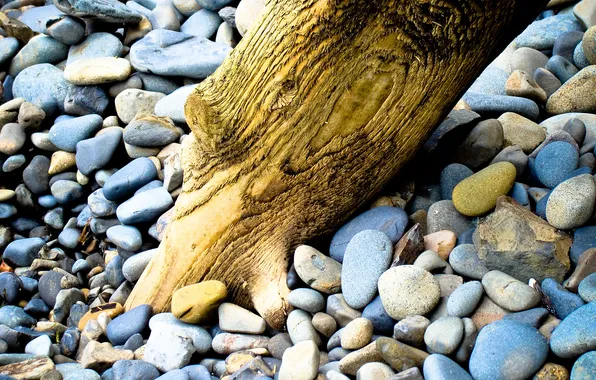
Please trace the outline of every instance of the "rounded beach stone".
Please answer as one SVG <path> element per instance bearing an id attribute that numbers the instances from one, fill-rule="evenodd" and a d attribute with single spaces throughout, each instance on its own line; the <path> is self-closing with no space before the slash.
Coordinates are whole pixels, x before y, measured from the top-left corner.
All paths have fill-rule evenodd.
<path id="1" fill-rule="evenodd" d="M 3 126 L 0 130 L 0 152 L 8 155 L 12 155 L 17 153 L 23 146 L 26 140 L 26 136 L 24 128 L 20 125 L 16 123 L 8 123 Z"/>
<path id="2" fill-rule="evenodd" d="M 464 329 L 464 325 L 460 317 L 448 316 L 439 319 L 429 325 L 424 334 L 424 339 L 428 352 L 449 355 L 457 349 L 463 337 Z"/>
<path id="3" fill-rule="evenodd" d="M 548 222 L 554 227 L 560 229 L 570 229 L 582 226 L 590 219 L 593 213 L 596 200 L 596 185 L 591 174 L 584 174 L 569 179 L 556 186 L 551 193 L 547 201 L 546 210 L 546 217 Z"/>
<path id="4" fill-rule="evenodd" d="M 130 123 L 137 114 L 153 114 L 156 103 L 167 95 L 157 92 L 146 91 L 137 89 L 127 89 L 118 94 L 115 99 L 115 105 L 118 116 L 122 121 L 127 124 Z"/>
<path id="5" fill-rule="evenodd" d="M 547 278 L 542 281 L 541 286 L 542 291 L 550 300 L 558 318 L 563 319 L 580 307 L 584 305 L 584 302 L 580 296 L 567 290 L 560 284 L 552 278 Z"/>
<path id="6" fill-rule="evenodd" d="M 506 320 L 492 323 L 484 327 L 479 334 L 469 362 L 470 372 L 475 380 L 488 380 L 496 377 L 510 379 L 525 379 L 536 373 L 544 363 L 549 352 L 546 340 L 539 331 L 527 324 Z"/>
<path id="7" fill-rule="evenodd" d="M 408 217 L 404 210 L 396 207 L 386 206 L 379 206 L 366 211 L 351 220 L 339 229 L 334 235 L 330 244 L 329 253 L 332 258 L 341 263 L 343 260 L 346 248 L 351 239 L 358 233 L 365 230 L 376 230 L 384 232 L 394 245 L 400 239 L 403 234 L 408 223 Z"/>
<path id="8" fill-rule="evenodd" d="M 141 233 L 136 227 L 130 226 L 119 225 L 111 227 L 107 230 L 107 236 L 110 241 L 117 246 L 128 251 L 134 252 L 140 249 L 142 244 L 142 238 Z"/>
<path id="9" fill-rule="evenodd" d="M 470 281 L 458 287 L 454 291 L 449 297 L 447 303 L 447 311 L 450 316 L 465 317 L 471 315 L 474 311 L 482 298 L 484 291 L 482 284 L 478 281 Z"/>
<path id="10" fill-rule="evenodd" d="M 470 219 L 462 214 L 455 208 L 454 203 L 450 200 L 442 200 L 432 204 L 428 210 L 427 217 L 427 230 L 428 234 L 444 230 L 449 230 L 458 235 L 468 230 L 472 227 Z"/>
<path id="11" fill-rule="evenodd" d="M 546 187 L 553 188 L 561 182 L 569 174 L 576 169 L 579 159 L 579 155 L 575 147 L 566 142 L 560 141 L 555 141 L 543 147 L 539 152 L 536 158 L 535 165 L 536 176 Z"/>
<path id="12" fill-rule="evenodd" d="M 475 246 L 472 244 L 461 244 L 454 248 L 449 256 L 449 263 L 455 272 L 457 273 L 474 279 L 481 280 L 484 275 L 489 272 L 484 263 L 479 258 Z"/>
<path id="13" fill-rule="evenodd" d="M 357 380 L 382 380 L 391 378 L 395 373 L 389 365 L 379 362 L 371 362 L 365 364 L 357 370 L 356 377 Z"/>
<path id="14" fill-rule="evenodd" d="M 596 302 L 591 302 L 577 309 L 564 319 L 560 323 L 553 332 L 550 341 L 550 347 L 554 354 L 562 358 L 573 358 L 592 350 L 596 350 L 596 334 L 592 333 L 596 330 Z"/>
<path id="15" fill-rule="evenodd" d="M 302 310 L 295 309 L 289 314 L 287 320 L 287 326 L 288 332 L 293 343 L 296 344 L 303 341 L 311 340 L 318 346 L 320 345 L 321 341 L 320 337 L 312 324 L 312 318 L 310 314 Z"/>
<path id="16" fill-rule="evenodd" d="M 534 122 L 522 116 L 512 112 L 506 112 L 497 119 L 502 123 L 504 138 L 504 146 L 512 146 L 517 145 L 527 154 L 531 153 L 536 147 L 546 139 L 546 130 Z"/>
<path id="17" fill-rule="evenodd" d="M 230 332 L 252 334 L 260 334 L 265 331 L 266 325 L 264 319 L 248 310 L 232 303 L 222 303 L 218 308 L 218 317 L 220 330 Z"/>
<path id="18" fill-rule="evenodd" d="M 379 279 L 378 286 L 380 295 L 384 308 L 391 317 L 398 320 L 402 319 L 409 315 L 423 315 L 429 312 L 439 303 L 440 297 L 440 287 L 438 282 L 431 273 L 423 269 L 409 265 L 404 265 L 391 268 L 381 275 Z"/>
<path id="19" fill-rule="evenodd" d="M 591 66 L 582 69 L 565 83 L 554 93 L 550 96 L 546 104 L 546 110 L 549 114 L 554 115 L 576 112 L 583 112 L 588 113 L 596 111 L 596 96 L 589 89 L 596 85 L 596 67 Z"/>
<path id="20" fill-rule="evenodd" d="M 578 287 L 578 293 L 582 299 L 586 302 L 591 302 L 596 301 L 596 273 L 592 273 L 583 279 L 580 283 Z"/>
<path id="21" fill-rule="evenodd" d="M 343 261 L 341 277 L 342 281 L 342 292 L 347 303 L 352 307 L 358 309 L 363 308 L 375 298 L 377 291 L 377 283 L 380 276 L 390 265 L 393 254 L 393 245 L 385 233 L 375 230 L 365 230 L 355 235 L 347 245 Z"/>
<path id="22" fill-rule="evenodd" d="M 108 338 L 113 345 L 122 345 L 131 337 L 136 334 L 142 333 L 147 327 L 150 319 L 153 315 L 153 311 L 151 305 L 143 304 L 145 305 L 140 305 L 114 318 L 108 325 L 106 330 L 106 334 Z"/>
<path id="23" fill-rule="evenodd" d="M 472 380 L 472 377 L 462 368 L 455 362 L 446 356 L 438 354 L 431 354 L 424 362 L 423 368 L 424 380 L 445 380 L 449 379 L 466 380 Z"/>
<path id="24" fill-rule="evenodd" d="M 474 174 L 473 171 L 466 166 L 458 163 L 453 163 L 445 167 L 441 173 L 440 180 L 441 200 L 451 200 L 453 190 L 458 183 Z"/>
<path id="25" fill-rule="evenodd" d="M 123 58 L 105 57 L 100 58 L 95 58 L 81 59 L 67 65 L 64 71 L 64 76 L 70 83 L 78 85 L 95 85 L 125 80 L 130 75 L 132 68 L 129 61 Z"/>
<path id="26" fill-rule="evenodd" d="M 593 380 L 596 373 L 596 351 L 592 351 L 584 354 L 576 360 L 572 368 L 571 373 L 571 380 Z"/>
<path id="27" fill-rule="evenodd" d="M 480 216 L 490 211 L 495 207 L 498 197 L 507 194 L 513 186 L 517 173 L 515 166 L 508 162 L 498 162 L 484 169 L 465 179 L 458 184 L 453 191 L 453 203 L 456 209 L 462 214 L 468 216 Z"/>
<path id="28" fill-rule="evenodd" d="M 304 288 L 300 288 L 291 291 L 287 296 L 287 300 L 291 305 L 295 307 L 312 313 L 316 313 L 323 310 L 325 307 L 325 300 L 323 296 L 317 291 L 313 289 Z"/>
<path id="29" fill-rule="evenodd" d="M 356 318 L 345 326 L 342 330 L 340 339 L 342 348 L 350 350 L 360 349 L 370 343 L 373 333 L 373 325 L 367 318 Z"/>
<path id="30" fill-rule="evenodd" d="M 482 284 L 487 295 L 498 305 L 510 311 L 521 311 L 529 309 L 536 306 L 540 302 L 541 298 L 540 294 L 536 290 L 516 279 L 500 271 L 493 270 L 487 273 L 482 279 Z"/>
<path id="31" fill-rule="evenodd" d="M 172 297 L 172 312 L 175 317 L 187 323 L 195 324 L 199 324 L 205 321 L 211 312 L 218 308 L 220 304 L 224 301 L 227 296 L 227 287 L 222 282 L 214 280 L 209 280 L 196 284 L 187 286 L 177 290 Z"/>
<path id="32" fill-rule="evenodd" d="M 320 352 L 316 344 L 312 341 L 302 341 L 289 348 L 284 352 L 281 365 L 279 371 L 279 379 L 305 380 L 310 380 L 315 378 L 318 372 L 320 359 Z"/>
<path id="33" fill-rule="evenodd" d="M 339 292 L 341 288 L 341 280 L 342 264 L 329 257 L 324 255 L 314 248 L 306 245 L 302 245 L 296 248 L 294 255 L 294 266 L 299 277 L 303 281 L 312 288 L 326 294 L 333 294 Z"/>

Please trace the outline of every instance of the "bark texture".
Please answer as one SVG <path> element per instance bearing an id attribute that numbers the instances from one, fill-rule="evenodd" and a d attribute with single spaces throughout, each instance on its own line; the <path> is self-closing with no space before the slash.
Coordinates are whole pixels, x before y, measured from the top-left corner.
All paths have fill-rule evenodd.
<path id="1" fill-rule="evenodd" d="M 282 328 L 288 312 L 286 278 L 290 253 L 298 244 L 330 231 L 371 198 L 407 162 L 480 71 L 510 40 L 534 19 L 545 0 L 270 0 L 258 25 L 252 28 L 215 74 L 205 80 L 187 100 L 185 114 L 193 133 L 184 141 L 182 157 L 185 174 L 183 191 L 176 203 L 175 215 L 157 254 L 147 268 L 127 301 L 127 309 L 148 302 L 158 311 L 168 310 L 173 291 L 183 286 L 212 278 L 226 283 L 235 302 L 255 309 L 275 328 Z"/>

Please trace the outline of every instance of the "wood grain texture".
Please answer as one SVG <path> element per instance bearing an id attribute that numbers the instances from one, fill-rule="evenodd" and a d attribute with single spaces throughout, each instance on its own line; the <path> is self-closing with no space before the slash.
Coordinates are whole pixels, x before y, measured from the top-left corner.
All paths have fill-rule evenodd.
<path id="1" fill-rule="evenodd" d="M 127 308 L 150 302 L 156 311 L 168 310 L 173 290 L 204 280 L 215 279 L 226 282 L 235 302 L 256 309 L 274 328 L 282 328 L 289 308 L 285 298 L 288 291 L 285 283 L 291 249 L 311 238 L 331 231 L 367 201 L 407 162 L 476 76 L 497 53 L 534 19 L 545 0 L 270 0 L 261 21 L 243 39 L 217 71 L 198 86 L 185 105 L 186 118 L 193 132 L 184 142 L 182 158 L 185 171 L 183 193 L 177 200 L 174 218 L 159 249 L 127 301 Z"/>

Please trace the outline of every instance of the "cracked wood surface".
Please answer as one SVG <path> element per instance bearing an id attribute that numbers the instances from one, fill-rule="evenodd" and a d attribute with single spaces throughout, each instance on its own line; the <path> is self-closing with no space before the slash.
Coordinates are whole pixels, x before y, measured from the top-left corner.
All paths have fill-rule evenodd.
<path id="1" fill-rule="evenodd" d="M 485 65 L 534 19 L 545 0 L 270 0 L 259 23 L 245 37 L 216 72 L 199 85 L 186 101 L 185 114 L 193 133 L 184 141 L 182 157 L 185 173 L 183 191 L 176 203 L 175 215 L 156 256 L 148 266 L 127 301 L 127 308 L 149 302 L 157 312 L 168 310 L 174 290 L 203 280 L 216 279 L 226 283 L 234 302 L 246 307 L 253 307 L 275 328 L 282 328 L 288 311 L 286 277 L 290 256 L 294 247 L 316 236 L 328 233 L 366 202 L 408 161 Z"/>

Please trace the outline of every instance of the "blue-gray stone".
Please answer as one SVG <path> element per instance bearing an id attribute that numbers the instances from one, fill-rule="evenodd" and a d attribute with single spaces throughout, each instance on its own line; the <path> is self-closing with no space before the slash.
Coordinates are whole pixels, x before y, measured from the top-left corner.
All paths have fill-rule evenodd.
<path id="1" fill-rule="evenodd" d="M 453 163 L 445 167 L 441 173 L 440 178 L 441 200 L 452 200 L 452 192 L 456 185 L 464 179 L 474 174 L 473 171 L 466 166 L 458 163 Z"/>
<path id="2" fill-rule="evenodd" d="M 136 73 L 132 76 L 138 76 L 142 82 L 142 86 L 143 90 L 148 91 L 169 94 L 175 91 L 179 88 L 179 85 L 175 82 L 167 78 L 157 75 L 146 73 Z"/>
<path id="3" fill-rule="evenodd" d="M 160 380 L 190 380 L 186 372 L 185 372 L 181 369 L 174 369 L 176 370 L 169 371 L 165 373 L 157 379 Z M 211 377 L 210 375 L 207 379 L 208 379 L 212 378 Z"/>
<path id="4" fill-rule="evenodd" d="M 325 300 L 323 296 L 317 291 L 313 289 L 307 288 L 300 288 L 291 291 L 288 295 L 287 298 L 288 303 L 296 308 L 298 308 L 312 313 L 316 313 L 322 311 L 325 307 Z"/>
<path id="5" fill-rule="evenodd" d="M 580 307 L 584 305 L 583 299 L 576 294 L 569 291 L 552 278 L 546 278 L 541 282 L 541 287 L 544 294 L 549 297 L 556 312 L 556 314 L 559 319 L 563 319 Z"/>
<path id="6" fill-rule="evenodd" d="M 508 314 L 503 317 L 504 320 L 511 320 L 523 323 L 529 324 L 535 328 L 539 328 L 544 320 L 549 314 L 547 310 L 543 308 L 535 308 L 529 310 Z"/>
<path id="7" fill-rule="evenodd" d="M 13 58 L 19 49 L 19 43 L 17 39 L 13 37 L 6 37 L 0 40 L 0 64 L 4 64 Z"/>
<path id="8" fill-rule="evenodd" d="M 142 304 L 132 309 L 117 317 L 108 324 L 107 332 L 106 333 L 108 338 L 113 345 L 122 345 L 131 337 L 136 334 L 140 334 L 147 328 L 149 321 L 153 314 L 151 306 L 146 304 Z"/>
<path id="9" fill-rule="evenodd" d="M 149 325 L 151 331 L 175 331 L 186 335 L 191 338 L 197 353 L 200 354 L 208 352 L 211 348 L 212 338 L 208 331 L 199 326 L 185 323 L 179 320 L 171 313 L 162 313 L 154 315 L 150 320 Z"/>
<path id="10" fill-rule="evenodd" d="M 156 253 L 158 249 L 153 249 L 144 251 L 134 255 L 128 259 L 126 261 L 123 266 L 123 273 L 126 279 L 131 282 L 135 282 L 139 279 L 145 268 Z"/>
<path id="11" fill-rule="evenodd" d="M 79 171 L 83 174 L 87 176 L 104 167 L 109 163 L 122 140 L 122 129 L 118 128 L 110 128 L 102 132 L 99 136 L 77 142 L 76 147 L 76 164 Z"/>
<path id="12" fill-rule="evenodd" d="M 41 34 L 34 37 L 20 50 L 12 60 L 9 69 L 9 74 L 14 77 L 15 77 L 26 68 L 39 64 L 59 62 L 67 57 L 69 46 L 49 36 Z"/>
<path id="13" fill-rule="evenodd" d="M 22 282 L 22 289 L 30 293 L 36 293 L 38 290 L 38 281 L 35 279 L 29 277 L 21 276 L 20 278 Z"/>
<path id="14" fill-rule="evenodd" d="M 497 117 L 506 112 L 513 112 L 523 116 L 532 120 L 537 120 L 539 115 L 539 107 L 535 102 L 529 99 L 519 97 L 511 96 L 496 95 L 467 92 L 464 96 L 464 99 L 471 108 L 471 110 L 485 117 Z"/>
<path id="15" fill-rule="evenodd" d="M 14 306 L 10 305 L 6 305 L 0 308 L 0 323 L 7 326 L 11 328 L 18 326 L 31 326 L 36 324 L 36 320 L 25 312 L 21 307 Z"/>
<path id="16" fill-rule="evenodd" d="M 25 184 L 30 191 L 37 195 L 44 193 L 49 189 L 49 177 L 48 172 L 50 164 L 50 159 L 42 155 L 38 155 L 33 158 L 28 166 L 24 170 L 22 176 Z"/>
<path id="17" fill-rule="evenodd" d="M 557 15 L 541 20 L 534 22 L 523 31 L 514 41 L 516 47 L 528 47 L 540 50 L 548 50 L 553 48 L 556 39 L 567 32 L 574 31 L 583 31 L 583 27 L 572 14 L 570 15 Z"/>
<path id="18" fill-rule="evenodd" d="M 584 52 L 582 42 L 578 43 L 574 51 L 573 58 L 573 62 L 577 68 L 582 69 L 588 66 L 590 66 L 590 62 L 587 59 Z"/>
<path id="19" fill-rule="evenodd" d="M 67 328 L 62 336 L 60 340 L 60 346 L 62 354 L 67 356 L 71 356 L 76 353 L 80 337 L 81 334 L 76 326 L 72 326 Z"/>
<path id="20" fill-rule="evenodd" d="M 20 233 L 24 233 L 33 229 L 39 226 L 40 224 L 35 219 L 27 217 L 19 217 L 12 222 L 11 225 L 16 231 Z"/>
<path id="21" fill-rule="evenodd" d="M 60 204 L 70 204 L 75 202 L 79 200 L 84 196 L 84 192 L 82 186 L 78 183 L 73 181 L 67 180 L 59 180 L 54 183 L 51 187 L 51 192 L 52 194 Z"/>
<path id="22" fill-rule="evenodd" d="M 7 219 L 12 217 L 17 214 L 17 208 L 13 205 L 6 203 L 0 203 L 0 219 Z"/>
<path id="23" fill-rule="evenodd" d="M 454 361 L 446 356 L 438 354 L 432 354 L 424 360 L 423 368 L 424 380 L 472 380 L 472 376 L 467 372 Z"/>
<path id="24" fill-rule="evenodd" d="M 528 192 L 525 185 L 521 183 L 515 182 L 511 190 L 510 195 L 513 199 L 523 207 L 530 209 L 531 206 L 529 197 Z"/>
<path id="25" fill-rule="evenodd" d="M 74 371 L 73 371 L 65 375 L 63 375 L 63 380 L 101 380 L 101 376 L 95 371 L 91 369 L 79 369 Z"/>
<path id="26" fill-rule="evenodd" d="M 546 220 L 546 207 L 552 191 L 550 191 L 542 197 L 536 204 L 535 210 L 535 214 Z"/>
<path id="27" fill-rule="evenodd" d="M 96 114 L 100 115 L 103 114 L 108 105 L 109 100 L 104 90 L 98 86 L 73 86 L 65 98 L 64 108 L 67 113 L 80 116 L 92 114 Z"/>
<path id="28" fill-rule="evenodd" d="M 564 180 L 563 179 L 577 168 L 579 157 L 577 150 L 569 143 L 561 141 L 555 141 L 543 147 L 538 154 L 536 158 L 535 165 L 536 174 L 541 183 L 550 188 L 553 188 Z"/>
<path id="29" fill-rule="evenodd" d="M 498 95 L 506 95 L 505 86 L 509 76 L 505 71 L 496 67 L 490 66 L 485 69 L 470 87 L 468 91 L 475 93 Z"/>
<path id="30" fill-rule="evenodd" d="M 205 78 L 214 72 L 221 64 L 231 50 L 229 46 L 213 42 L 205 38 L 197 37 L 183 33 L 162 29 L 152 31 L 143 38 L 132 45 L 130 52 L 131 65 L 138 71 L 168 76 L 180 76 L 192 78 Z"/>
<path id="31" fill-rule="evenodd" d="M 473 236 L 475 232 L 476 229 L 477 228 L 473 227 L 459 234 L 457 238 L 457 245 L 469 244 L 473 244 Z"/>
<path id="32" fill-rule="evenodd" d="M 545 68 L 551 72 L 563 83 L 567 82 L 572 77 L 579 71 L 573 64 L 562 56 L 554 55 L 547 62 Z"/>
<path id="33" fill-rule="evenodd" d="M 218 10 L 224 7 L 232 2 L 232 0 L 196 0 L 197 3 L 203 8 L 205 8 L 211 10 Z"/>
<path id="34" fill-rule="evenodd" d="M 449 263 L 455 272 L 461 275 L 472 278 L 480 281 L 484 275 L 489 272 L 489 270 L 478 256 L 475 246 L 472 244 L 463 244 L 455 247 L 449 255 Z"/>
<path id="35" fill-rule="evenodd" d="M 568 174 L 563 178 L 561 182 L 563 182 L 574 177 L 579 176 L 585 174 L 592 174 L 592 169 L 588 167 L 580 167 Z"/>
<path id="36" fill-rule="evenodd" d="M 76 260 L 72 267 L 72 273 L 75 274 L 79 272 L 83 272 L 85 273 L 92 269 L 89 263 L 84 259 L 79 259 L 77 260 Z"/>
<path id="37" fill-rule="evenodd" d="M 163 187 L 163 182 L 159 180 L 153 180 L 139 189 L 135 192 L 135 195 L 142 192 L 157 188 L 162 187 Z"/>
<path id="38" fill-rule="evenodd" d="M 123 345 L 123 349 L 134 351 L 144 345 L 143 337 L 140 333 L 136 333 L 126 340 L 125 344 Z"/>
<path id="39" fill-rule="evenodd" d="M 196 84 L 192 84 L 181 87 L 175 91 L 158 101 L 155 106 L 155 114 L 159 116 L 169 116 L 174 122 L 181 123 L 186 123 L 184 111 L 184 107 L 187 97 L 193 92 L 197 85 Z"/>
<path id="40" fill-rule="evenodd" d="M 128 144 L 140 147 L 162 147 L 177 141 L 180 136 L 180 132 L 168 118 L 157 118 L 152 115 L 142 115 L 132 120 L 124 129 L 123 138 L 124 142 Z"/>
<path id="41" fill-rule="evenodd" d="M 478 281 L 470 281 L 456 288 L 447 300 L 447 312 L 449 316 L 465 317 L 471 315 L 475 310 L 484 294 L 484 290 L 482 284 Z"/>
<path id="42" fill-rule="evenodd" d="M 108 229 L 115 225 L 119 225 L 120 223 L 117 218 L 104 219 L 102 218 L 92 218 L 90 223 L 90 227 L 92 232 L 97 235 L 101 235 L 106 233 Z"/>
<path id="43" fill-rule="evenodd" d="M 110 23 L 139 23 L 142 19 L 141 15 L 120 2 L 116 0 L 54 0 L 54 3 L 58 9 L 67 14 L 79 17 L 88 17 Z"/>
<path id="44" fill-rule="evenodd" d="M 209 38 L 214 35 L 220 25 L 223 21 L 217 13 L 206 9 L 201 9 L 186 20 L 180 27 L 180 32 L 199 37 Z"/>
<path id="45" fill-rule="evenodd" d="M 575 229 L 573 237 L 573 242 L 569 254 L 571 259 L 576 265 L 580 256 L 587 250 L 592 248 L 596 248 L 596 226 L 586 226 Z"/>
<path id="46" fill-rule="evenodd" d="M 11 172 L 20 168 L 25 164 L 26 160 L 25 156 L 21 154 L 17 154 L 19 155 L 13 155 L 7 158 L 2 165 L 2 171 L 8 173 L 6 172 Z"/>
<path id="47" fill-rule="evenodd" d="M 596 351 L 592 351 L 584 354 L 577 359 L 573 366 L 571 371 L 570 380 L 593 380 L 596 376 Z"/>
<path id="48" fill-rule="evenodd" d="M 579 356 L 588 351 L 596 350 L 596 334 L 593 333 L 596 331 L 596 302 L 590 302 L 576 310 L 560 322 L 553 332 L 550 341 L 550 347 L 554 354 L 562 358 L 571 358 Z"/>
<path id="49" fill-rule="evenodd" d="M 596 273 L 592 273 L 583 279 L 580 283 L 578 287 L 578 293 L 580 296 L 586 303 L 596 301 Z"/>
<path id="50" fill-rule="evenodd" d="M 10 304 L 15 304 L 18 300 L 20 290 L 23 286 L 21 279 L 18 276 L 11 272 L 4 272 L 0 274 L 0 294 L 5 303 Z"/>
<path id="51" fill-rule="evenodd" d="M 55 19 L 64 15 L 64 13 L 62 12 L 52 4 L 52 5 L 41 6 L 39 7 L 33 7 L 24 11 L 18 20 L 24 23 L 31 28 L 34 32 L 41 33 L 46 33 L 46 25 L 50 20 Z"/>
<path id="52" fill-rule="evenodd" d="M 113 380 L 153 380 L 159 377 L 160 373 L 155 366 L 147 362 L 140 360 L 120 360 L 115 362 L 112 368 Z"/>
<path id="53" fill-rule="evenodd" d="M 132 161 L 108 178 L 103 187 L 106 199 L 114 201 L 121 201 L 126 199 L 133 194 L 137 190 L 157 177 L 157 169 L 151 160 L 145 157 L 141 157 Z"/>
<path id="54" fill-rule="evenodd" d="M 67 65 L 71 64 L 79 60 L 83 59 L 107 57 L 118 57 L 121 51 L 123 46 L 120 40 L 112 34 L 104 32 L 100 32 L 96 33 L 93 33 L 87 36 L 83 41 L 76 45 L 71 46 L 68 54 Z"/>
<path id="55" fill-rule="evenodd" d="M 86 225 L 89 220 L 93 218 L 93 214 L 90 209 L 87 205 L 77 216 L 77 222 L 76 226 L 80 228 L 82 228 Z"/>
<path id="56" fill-rule="evenodd" d="M 491 323 L 480 330 L 469 363 L 470 372 L 475 380 L 510 379 L 525 379 L 536 373 L 544 363 L 549 352 L 548 345 L 545 338 L 538 330 L 527 324 L 508 320 L 502 320 Z"/>
<path id="57" fill-rule="evenodd" d="M 404 210 L 395 207 L 387 206 L 383 206 L 370 209 L 352 219 L 339 229 L 334 235 L 331 242 L 329 250 L 330 256 L 337 261 L 342 262 L 346 248 L 351 239 L 358 233 L 365 230 L 376 230 L 384 232 L 394 245 L 402 236 L 408 223 L 408 217 Z"/>
<path id="58" fill-rule="evenodd" d="M 126 4 L 128 7 L 144 16 L 148 19 L 152 18 L 152 9 L 150 9 L 142 5 L 138 2 L 134 1 L 127 1 Z"/>
<path id="59" fill-rule="evenodd" d="M 189 365 L 181 369 L 188 375 L 189 379 L 190 380 L 209 380 L 210 378 L 210 373 L 208 369 L 203 365 L 197 364 L 193 365 Z M 265 380 L 267 379 L 262 379 Z"/>
<path id="60" fill-rule="evenodd" d="M 376 230 L 365 230 L 354 235 L 347 245 L 343 259 L 341 278 L 342 292 L 347 304 L 353 308 L 358 309 L 364 308 L 367 304 L 371 302 L 377 294 L 377 285 L 379 278 L 388 268 L 391 262 L 393 254 L 393 245 L 391 241 L 384 232 Z"/>
<path id="61" fill-rule="evenodd" d="M 139 230 L 132 226 L 117 225 L 112 227 L 107 230 L 107 236 L 110 241 L 118 247 L 128 251 L 134 252 L 140 249 L 142 245 L 142 236 Z"/>
<path id="62" fill-rule="evenodd" d="M 13 89 L 14 79 L 11 75 L 7 75 L 2 83 L 4 90 L 2 96 L 2 103 L 7 102 L 14 99 L 13 93 Z"/>
<path id="63" fill-rule="evenodd" d="M 60 282 L 64 274 L 52 271 L 48 271 L 41 276 L 39 280 L 38 288 L 41 297 L 47 305 L 53 308 L 55 306 L 57 294 L 61 289 Z"/>
<path id="64" fill-rule="evenodd" d="M 462 340 L 464 333 L 464 325 L 461 318 L 453 316 L 444 316 L 431 323 L 425 331 L 424 336 L 424 341 L 426 345 L 426 350 L 430 353 L 436 353 L 446 355 L 452 354 L 456 351 Z"/>
<path id="65" fill-rule="evenodd" d="M 9 364 L 23 361 L 35 358 L 35 356 L 30 354 L 13 354 L 8 353 L 4 354 L 0 354 L 0 365 L 5 365 Z M 12 380 L 15 378 L 9 378 L 7 379 L 1 379 L 4 380 Z"/>
<path id="66" fill-rule="evenodd" d="M 46 33 L 62 43 L 69 45 L 73 45 L 79 43 L 84 38 L 86 25 L 81 19 L 75 17 L 63 15 L 49 19 L 46 23 Z"/>
<path id="67" fill-rule="evenodd" d="M 577 46 L 581 42 L 584 33 L 579 31 L 571 31 L 563 34 L 556 38 L 553 48 L 553 56 L 556 55 L 563 57 L 570 62 L 574 62 L 573 57 L 574 52 Z"/>
<path id="68" fill-rule="evenodd" d="M 89 195 L 87 202 L 91 211 L 95 217 L 105 217 L 115 215 L 118 204 L 116 202 L 110 201 L 106 199 L 103 193 L 103 189 L 100 188 Z"/>
<path id="69" fill-rule="evenodd" d="M 19 239 L 12 242 L 5 248 L 3 255 L 3 259 L 12 266 L 23 267 L 30 266 L 33 260 L 36 258 L 39 251 L 45 244 L 44 240 L 37 237 L 31 238 Z"/>
<path id="70" fill-rule="evenodd" d="M 66 248 L 73 249 L 78 245 L 78 240 L 80 236 L 80 231 L 75 228 L 66 228 L 59 234 L 58 239 L 59 243 Z"/>
<path id="71" fill-rule="evenodd" d="M 59 122 L 52 126 L 49 132 L 50 141 L 57 147 L 62 150 L 69 152 L 75 152 L 77 143 L 88 138 L 100 129 L 103 122 L 101 116 L 95 114 L 91 114 Z"/>
<path id="72" fill-rule="evenodd" d="M 104 271 L 107 282 L 115 289 L 119 286 L 126 280 L 122 272 L 122 268 L 124 259 L 119 255 L 117 255 L 109 261 L 106 266 Z"/>
<path id="73" fill-rule="evenodd" d="M 373 325 L 374 332 L 377 334 L 386 335 L 391 335 L 396 321 L 391 318 L 385 310 L 381 300 L 380 296 L 376 296 L 364 309 L 362 313 L 362 317 L 370 320 Z"/>
<path id="74" fill-rule="evenodd" d="M 16 98 L 22 97 L 27 101 L 43 109 L 49 117 L 59 112 L 64 112 L 64 101 L 70 89 L 73 85 L 66 81 L 61 70 L 50 64 L 45 63 L 31 66 L 21 71 L 14 81 L 13 88 L 13 93 Z"/>
<path id="75" fill-rule="evenodd" d="M 59 230 L 64 227 L 64 210 L 60 207 L 50 210 L 44 215 L 43 220 L 45 224 L 54 229 Z"/>
<path id="76" fill-rule="evenodd" d="M 133 224 L 147 222 L 153 222 L 174 204 L 172 197 L 166 189 L 162 187 L 139 193 L 120 205 L 117 209 L 117 216 L 121 223 L 126 224 Z"/>
<path id="77" fill-rule="evenodd" d="M 31 299 L 24 308 L 25 312 L 30 315 L 37 318 L 47 318 L 48 315 L 51 309 L 40 297 L 35 299 Z"/>

